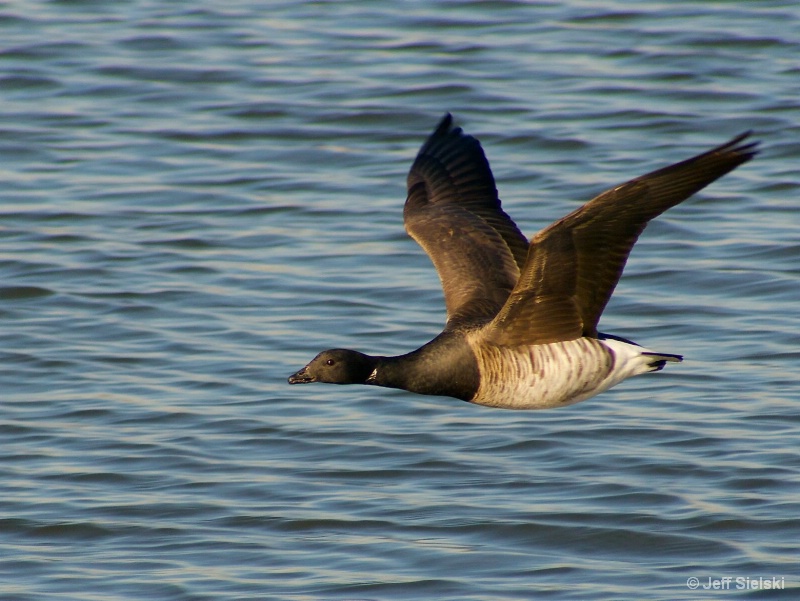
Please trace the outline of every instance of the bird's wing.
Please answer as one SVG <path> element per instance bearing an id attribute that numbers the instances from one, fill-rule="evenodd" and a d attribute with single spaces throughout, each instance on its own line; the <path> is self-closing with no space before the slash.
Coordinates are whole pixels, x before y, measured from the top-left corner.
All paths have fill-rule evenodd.
<path id="1" fill-rule="evenodd" d="M 647 174 L 604 192 L 580 208 L 539 232 L 532 240 L 525 264 L 515 287 L 504 306 L 486 330 L 487 337 L 495 343 L 504 345 L 537 344 L 573 339 L 581 336 L 596 337 L 598 321 L 621 275 L 631 249 L 649 221 L 750 159 L 756 154 L 756 143 L 745 143 L 747 132 L 716 148 L 690 159 Z"/>
<path id="2" fill-rule="evenodd" d="M 441 280 L 447 312 L 447 330 L 474 321 L 492 319 L 504 304 L 516 283 L 528 252 L 528 241 L 501 207 L 490 168 L 478 141 L 453 125 L 451 116 L 447 114 L 419 151 L 408 175 L 408 195 L 404 209 L 404 221 L 407 232 L 429 255 Z"/>

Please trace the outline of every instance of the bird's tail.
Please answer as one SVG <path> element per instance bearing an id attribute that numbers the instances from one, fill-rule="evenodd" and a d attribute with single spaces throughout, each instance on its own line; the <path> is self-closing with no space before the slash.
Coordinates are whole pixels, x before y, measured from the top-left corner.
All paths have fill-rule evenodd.
<path id="1" fill-rule="evenodd" d="M 649 358 L 649 371 L 659 371 L 664 368 L 667 362 L 680 362 L 683 360 L 683 356 L 675 354 L 671 354 L 651 352 L 642 352 L 641 355 Z"/>

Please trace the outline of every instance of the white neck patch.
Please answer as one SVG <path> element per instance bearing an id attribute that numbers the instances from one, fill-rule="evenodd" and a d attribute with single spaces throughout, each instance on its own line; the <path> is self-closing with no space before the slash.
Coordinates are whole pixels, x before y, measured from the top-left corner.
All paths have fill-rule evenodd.
<path id="1" fill-rule="evenodd" d="M 370 384 L 374 383 L 377 377 L 378 369 L 376 366 L 374 369 L 368 377 L 365 382 L 365 383 Z"/>

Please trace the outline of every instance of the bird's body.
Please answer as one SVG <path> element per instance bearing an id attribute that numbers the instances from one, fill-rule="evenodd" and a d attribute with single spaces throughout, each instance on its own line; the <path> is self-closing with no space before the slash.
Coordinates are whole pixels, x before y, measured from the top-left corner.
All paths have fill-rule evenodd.
<path id="1" fill-rule="evenodd" d="M 581 337 L 572 340 L 535 345 L 508 347 L 490 344 L 477 346 L 482 383 L 472 401 L 479 404 L 514 409 L 541 409 L 569 405 L 585 400 L 610 388 L 631 376 L 662 369 L 664 361 L 681 361 L 680 356 L 651 353 L 641 347 L 621 340 Z M 497 369 L 502 365 L 511 365 L 511 368 Z"/>
<path id="2" fill-rule="evenodd" d="M 478 141 L 453 126 L 448 114 L 422 147 L 410 171 L 404 217 L 406 229 L 431 257 L 443 285 L 448 318 L 443 332 L 418 350 L 396 357 L 371 356 L 343 349 L 324 351 L 289 379 L 290 383 L 324 382 L 345 384 L 358 383 L 399 388 L 422 394 L 451 396 L 486 406 L 516 409 L 538 409 L 562 406 L 585 400 L 634 375 L 662 369 L 666 362 L 680 362 L 681 356 L 652 352 L 624 339 L 598 333 L 597 322 L 620 277 L 631 248 L 649 220 L 682 201 L 755 155 L 755 144 L 741 144 L 746 134 L 706 153 L 614 187 L 543 230 L 529 242 L 501 207 L 491 172 Z"/>

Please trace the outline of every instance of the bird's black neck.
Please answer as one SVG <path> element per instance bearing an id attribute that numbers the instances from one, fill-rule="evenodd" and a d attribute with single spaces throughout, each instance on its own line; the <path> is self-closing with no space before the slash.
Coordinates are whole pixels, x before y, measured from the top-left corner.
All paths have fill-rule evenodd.
<path id="1" fill-rule="evenodd" d="M 450 396 L 464 400 L 471 400 L 477 392 L 479 381 L 479 373 L 475 357 L 462 335 L 442 334 L 421 348 L 407 354 L 388 357 L 370 357 L 375 360 L 373 371 L 364 383 L 367 384 L 407 390 L 418 394 Z"/>

